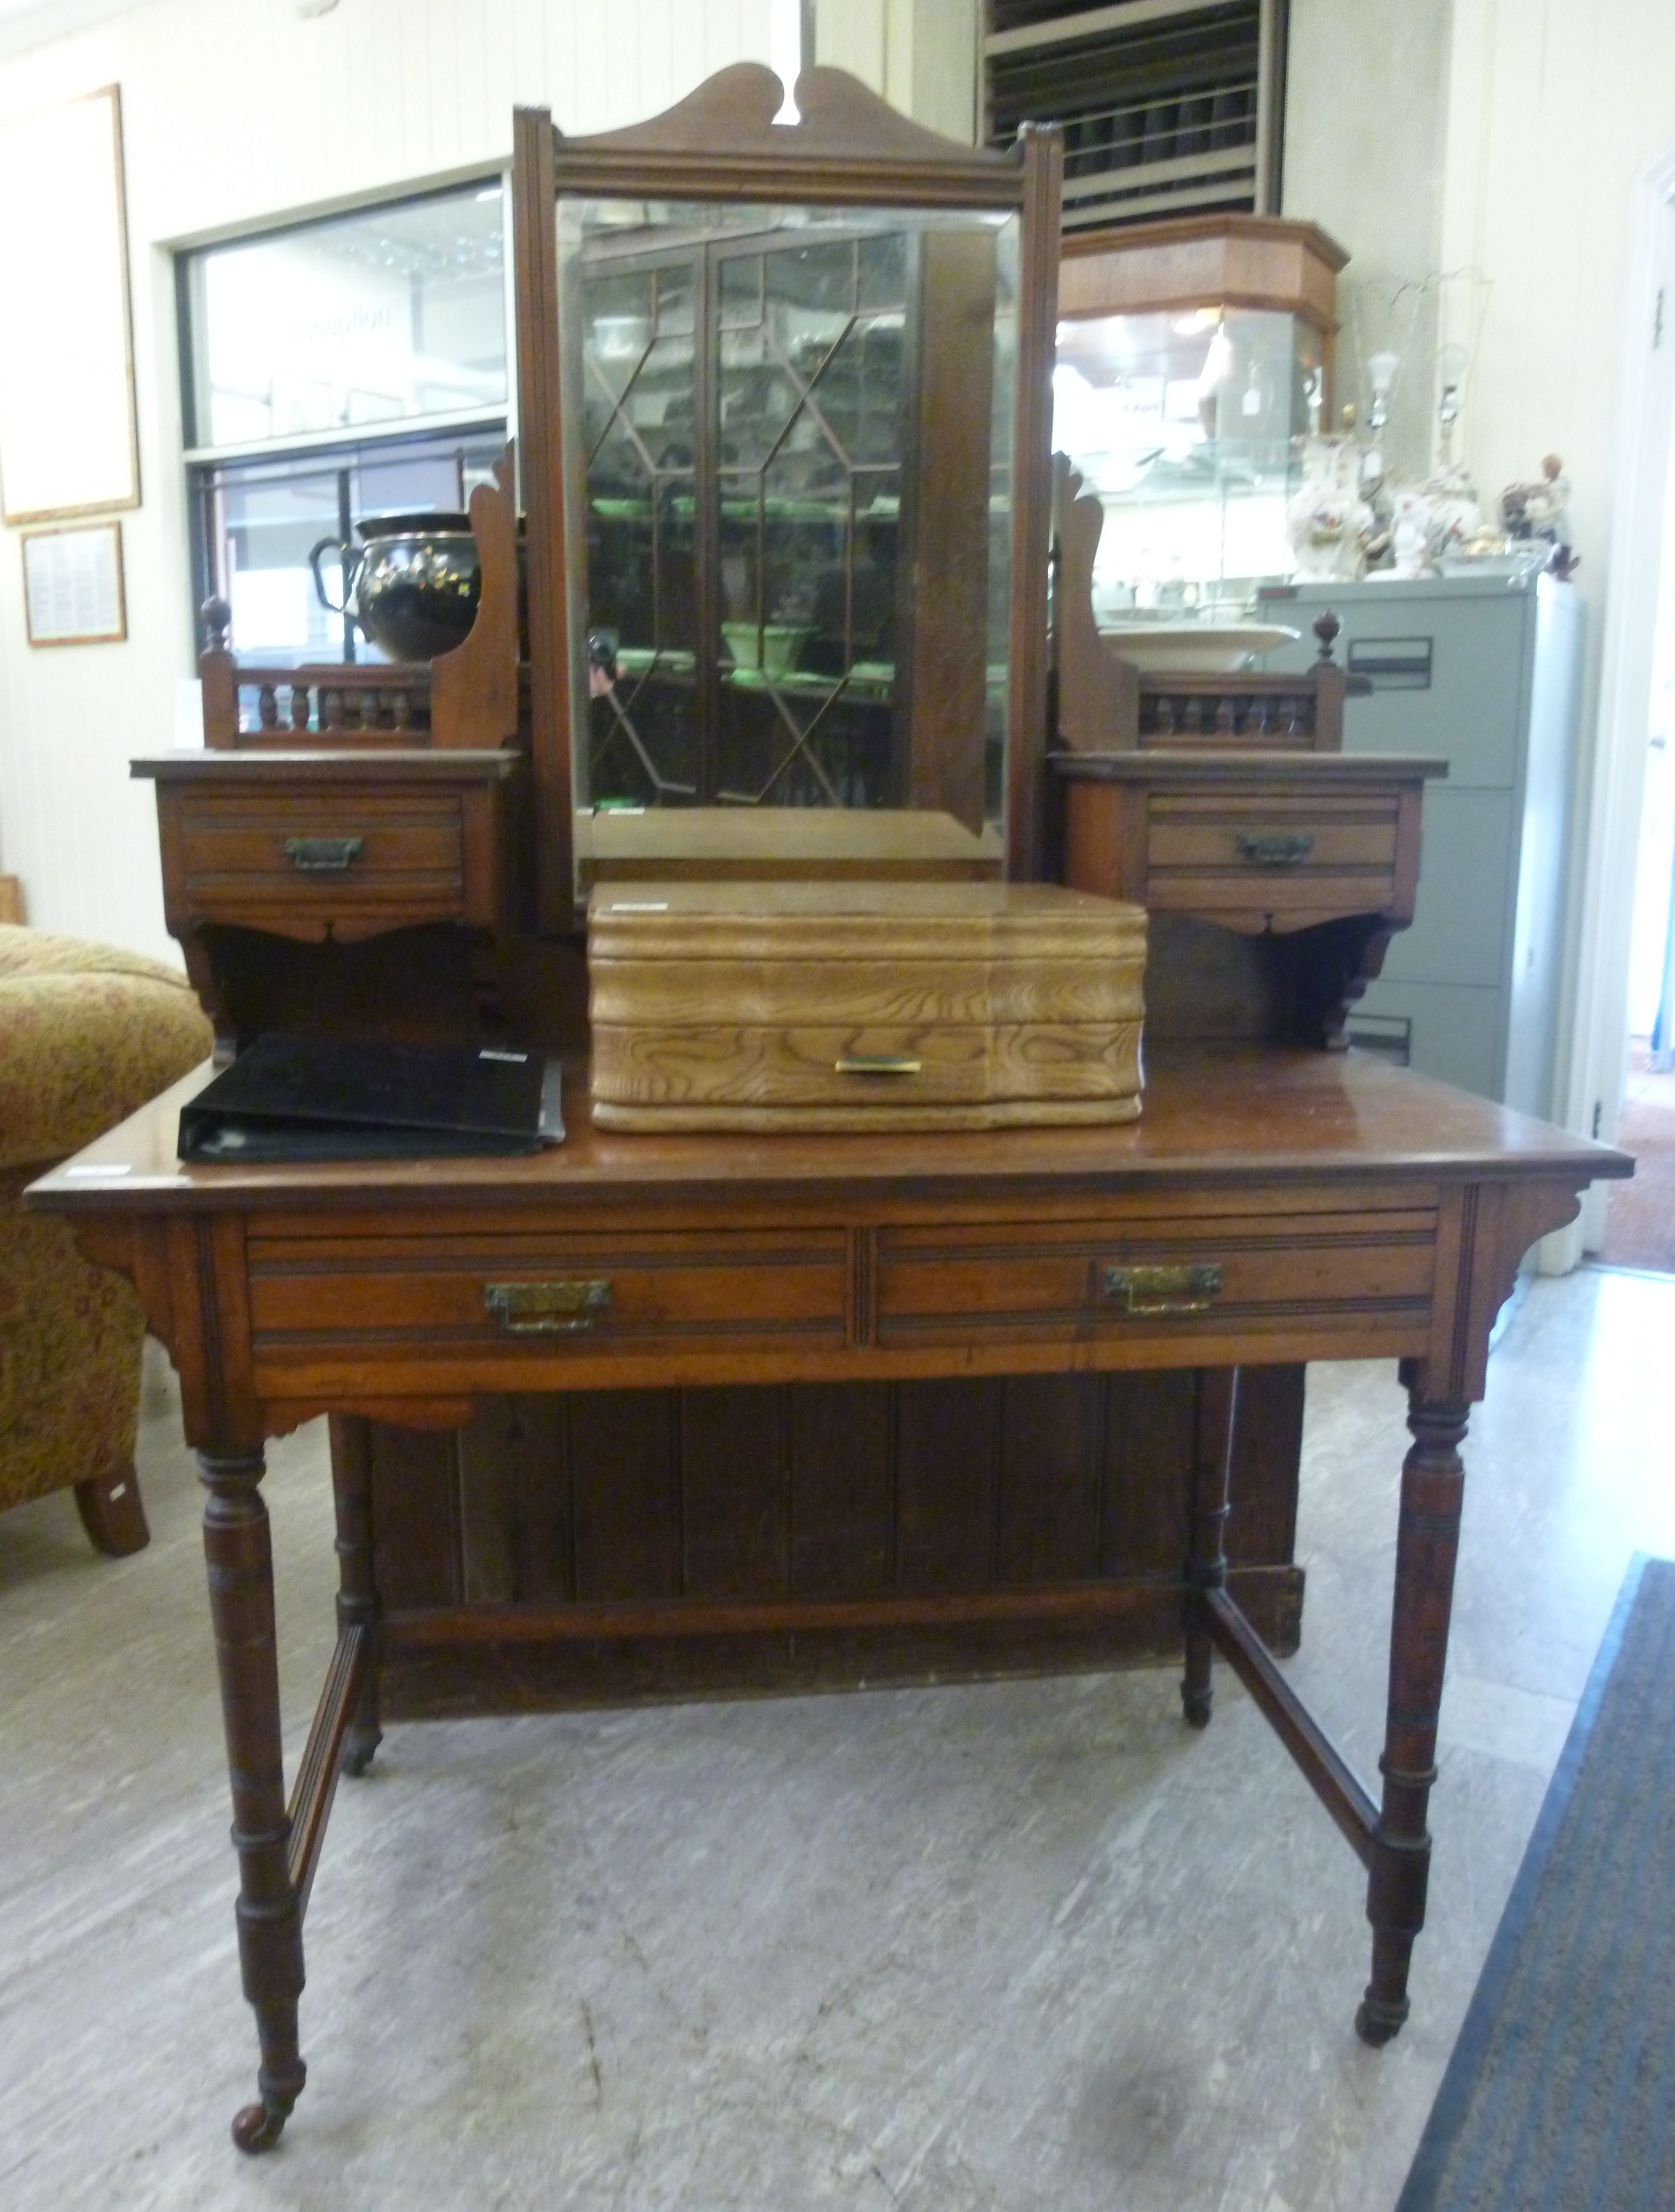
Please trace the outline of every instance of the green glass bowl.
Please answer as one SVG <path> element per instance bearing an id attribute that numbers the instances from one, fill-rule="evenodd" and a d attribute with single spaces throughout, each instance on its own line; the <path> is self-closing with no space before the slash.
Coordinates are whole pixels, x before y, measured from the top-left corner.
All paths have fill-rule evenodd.
<path id="1" fill-rule="evenodd" d="M 724 623 L 720 627 L 736 668 L 760 668 L 770 678 L 788 674 L 810 632 L 807 626 L 768 624 L 759 627 L 753 623 Z"/>

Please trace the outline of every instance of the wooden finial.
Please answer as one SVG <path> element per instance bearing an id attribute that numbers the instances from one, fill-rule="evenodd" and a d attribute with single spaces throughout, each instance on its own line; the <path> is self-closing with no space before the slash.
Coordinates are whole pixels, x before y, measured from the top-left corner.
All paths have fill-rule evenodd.
<path id="1" fill-rule="evenodd" d="M 1341 621 L 1335 612 L 1328 609 L 1318 617 L 1312 626 L 1314 633 L 1320 643 L 1319 659 L 1320 663 L 1332 664 L 1333 658 L 1333 644 L 1341 629 Z"/>
<path id="2" fill-rule="evenodd" d="M 238 674 L 228 646 L 232 611 L 226 599 L 211 596 L 200 609 L 208 641 L 198 662 L 205 745 L 224 749 L 235 748 L 239 739 Z"/>

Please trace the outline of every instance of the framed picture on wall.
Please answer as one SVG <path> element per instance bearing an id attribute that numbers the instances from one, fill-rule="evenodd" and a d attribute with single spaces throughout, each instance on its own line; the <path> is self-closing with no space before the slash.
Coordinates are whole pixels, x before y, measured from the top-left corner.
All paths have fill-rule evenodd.
<path id="1" fill-rule="evenodd" d="M 139 488 L 119 94 L 115 85 L 0 125 L 0 510 L 7 524 L 59 518 L 138 505 Z"/>
<path id="2" fill-rule="evenodd" d="M 25 532 L 21 537 L 27 641 L 35 647 L 124 641 L 126 629 L 120 523 L 112 519 L 103 522 Z"/>

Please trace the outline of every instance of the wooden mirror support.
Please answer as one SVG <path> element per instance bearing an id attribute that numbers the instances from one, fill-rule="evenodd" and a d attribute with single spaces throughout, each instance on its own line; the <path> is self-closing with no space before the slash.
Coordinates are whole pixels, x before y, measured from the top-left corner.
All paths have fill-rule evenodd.
<path id="1" fill-rule="evenodd" d="M 1020 216 L 1020 274 L 1012 442 L 1005 804 L 1007 873 L 1023 878 L 1040 874 L 1041 768 L 1045 749 L 1050 416 L 1062 151 L 1057 128 L 1027 128 L 1007 155 L 959 145 L 908 121 L 841 70 L 805 70 L 794 88 L 798 121 L 779 123 L 785 88 L 771 70 L 744 63 L 720 72 L 660 117 L 624 130 L 581 139 L 564 137 L 544 110 L 519 110 L 514 125 L 513 194 L 522 496 L 526 518 L 532 750 L 537 832 L 537 916 L 543 929 L 565 932 L 576 927 L 572 744 L 573 657 L 581 647 L 571 615 L 576 489 L 565 480 L 565 372 L 561 347 L 561 281 L 555 208 L 560 197 L 874 210 L 1014 211 Z"/>
<path id="2" fill-rule="evenodd" d="M 494 484 L 478 483 L 472 493 L 468 508 L 481 563 L 481 592 L 473 628 L 460 645 L 431 662 L 431 706 L 434 743 L 464 750 L 514 744 L 519 731 L 519 643 L 517 503 L 514 480 L 515 445 L 508 444 L 503 455 L 493 464 Z"/>

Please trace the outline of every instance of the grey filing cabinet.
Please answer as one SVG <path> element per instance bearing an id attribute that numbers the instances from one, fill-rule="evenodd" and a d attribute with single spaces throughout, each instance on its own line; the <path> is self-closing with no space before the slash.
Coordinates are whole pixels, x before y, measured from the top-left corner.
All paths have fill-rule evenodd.
<path id="1" fill-rule="evenodd" d="M 1392 939 L 1383 970 L 1350 1014 L 1350 1041 L 1387 1051 L 1423 1072 L 1542 1116 L 1550 1114 L 1562 969 L 1567 854 L 1585 609 L 1574 586 L 1547 577 L 1471 576 L 1410 581 L 1390 580 L 1272 587 L 1261 593 L 1261 615 L 1299 628 L 1302 641 L 1268 658 L 1269 667 L 1303 666 L 1314 655 L 1310 624 L 1328 607 L 1342 619 L 1337 658 L 1371 682 L 1371 693 L 1345 702 L 1344 750 L 1427 752 L 1448 760 L 1449 778 L 1426 786 L 1420 883 L 1414 925 Z"/>

